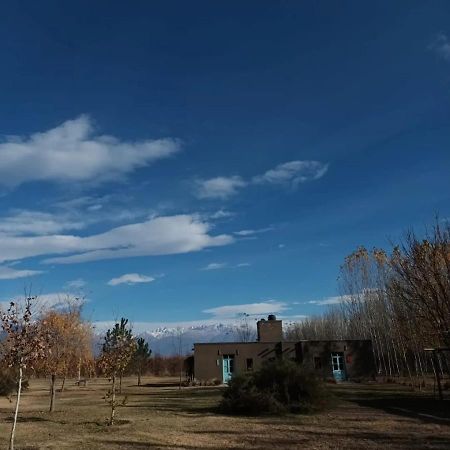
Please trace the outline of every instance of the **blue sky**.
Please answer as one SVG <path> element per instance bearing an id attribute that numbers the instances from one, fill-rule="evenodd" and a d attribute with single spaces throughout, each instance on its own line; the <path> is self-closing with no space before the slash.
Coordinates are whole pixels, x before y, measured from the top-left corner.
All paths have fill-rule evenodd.
<path id="1" fill-rule="evenodd" d="M 148 324 L 230 319 L 242 311 L 260 316 L 272 311 L 286 317 L 319 314 L 338 293 L 336 280 L 341 260 L 358 245 L 386 247 L 410 226 L 421 230 L 436 215 L 450 217 L 450 7 L 447 1 L 421 2 L 260 2 L 135 2 L 131 5 L 112 1 L 81 2 L 32 1 L 4 3 L 0 17 L 0 282 L 2 300 L 19 295 L 27 285 L 50 301 L 66 293 L 84 292 L 87 297 L 86 315 L 94 321 L 106 321 L 125 315 L 133 321 Z"/>

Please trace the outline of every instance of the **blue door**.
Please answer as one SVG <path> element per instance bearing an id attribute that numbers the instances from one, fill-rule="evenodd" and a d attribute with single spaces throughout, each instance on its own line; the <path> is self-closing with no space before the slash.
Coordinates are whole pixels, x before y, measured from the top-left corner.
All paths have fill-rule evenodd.
<path id="1" fill-rule="evenodd" d="M 232 377 L 232 375 L 234 371 L 234 355 L 223 355 L 223 383 L 228 383 L 228 382 Z"/>
<path id="2" fill-rule="evenodd" d="M 333 376 L 336 381 L 345 381 L 346 377 L 344 362 L 344 357 L 343 353 L 339 352 L 336 352 L 331 354 L 332 362 L 332 366 Z"/>

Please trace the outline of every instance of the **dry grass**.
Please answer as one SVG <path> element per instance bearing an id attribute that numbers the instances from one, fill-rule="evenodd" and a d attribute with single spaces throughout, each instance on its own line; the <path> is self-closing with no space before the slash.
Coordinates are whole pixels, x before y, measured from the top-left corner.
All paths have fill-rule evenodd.
<path id="1" fill-rule="evenodd" d="M 165 449 L 250 449 L 254 450 L 281 449 L 450 449 L 450 425 L 391 412 L 388 407 L 370 403 L 374 398 L 371 394 L 372 387 L 344 386 L 334 389 L 342 399 L 333 410 L 313 416 L 291 416 L 280 418 L 239 418 L 220 415 L 215 410 L 220 394 L 220 388 L 185 388 L 180 392 L 175 385 L 176 379 L 144 378 L 145 386 L 137 388 L 135 379 L 124 379 L 124 393 L 128 398 L 126 406 L 120 408 L 118 415 L 118 424 L 111 427 L 105 426 L 109 408 L 102 398 L 108 387 L 107 380 L 100 379 L 91 381 L 86 388 L 79 388 L 69 381 L 67 391 L 59 395 L 56 413 L 48 414 L 48 384 L 43 380 L 31 381 L 31 390 L 24 395 L 16 441 L 18 449 Z M 12 406 L 6 399 L 0 399 L 0 448 L 7 448 Z M 384 398 L 384 389 L 375 389 L 375 394 Z M 363 402 L 369 397 L 369 404 Z"/>

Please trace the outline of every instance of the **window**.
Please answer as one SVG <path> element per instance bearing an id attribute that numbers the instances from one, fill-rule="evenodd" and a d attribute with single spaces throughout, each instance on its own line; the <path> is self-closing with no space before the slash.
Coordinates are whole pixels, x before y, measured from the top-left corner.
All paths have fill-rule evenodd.
<path id="1" fill-rule="evenodd" d="M 322 369 L 322 362 L 321 358 L 316 356 L 315 358 L 314 356 L 314 369 L 318 370 L 321 369 Z"/>
<path id="2" fill-rule="evenodd" d="M 246 367 L 247 371 L 249 371 L 253 370 L 253 359 L 251 358 L 247 358 L 246 361 Z"/>

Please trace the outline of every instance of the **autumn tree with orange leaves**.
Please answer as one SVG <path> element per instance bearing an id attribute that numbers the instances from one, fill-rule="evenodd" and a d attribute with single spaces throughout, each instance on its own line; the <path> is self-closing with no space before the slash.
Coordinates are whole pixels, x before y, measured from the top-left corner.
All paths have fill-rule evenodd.
<path id="1" fill-rule="evenodd" d="M 51 413 L 55 410 L 56 390 L 56 383 L 58 378 L 62 378 L 63 382 L 61 390 L 62 392 L 66 377 L 75 375 L 81 364 L 87 364 L 93 359 L 92 354 L 92 333 L 90 325 L 83 322 L 80 313 L 80 308 L 69 308 L 69 311 L 48 311 L 41 319 L 39 325 L 44 336 L 46 336 L 45 357 L 39 364 L 39 369 L 50 376 L 50 405 L 49 409 Z"/>

